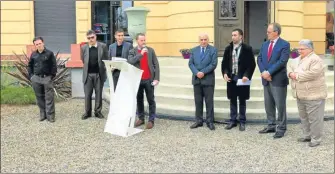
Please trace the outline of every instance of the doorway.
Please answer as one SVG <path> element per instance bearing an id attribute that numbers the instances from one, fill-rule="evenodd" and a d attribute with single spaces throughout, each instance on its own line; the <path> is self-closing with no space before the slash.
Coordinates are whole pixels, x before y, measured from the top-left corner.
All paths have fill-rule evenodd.
<path id="1" fill-rule="evenodd" d="M 214 44 L 218 51 L 219 56 L 223 55 L 225 47 L 231 42 L 231 33 L 233 29 L 238 28 L 242 29 L 244 32 L 244 42 L 250 45 L 253 49 L 255 54 L 258 54 L 260 48 L 262 44 L 266 39 L 266 31 L 267 25 L 270 21 L 270 2 L 266 1 L 254 1 L 232 0 L 222 0 L 220 1 L 215 1 L 214 6 L 214 15 L 215 19 L 214 26 L 215 40 Z"/>
<path id="2" fill-rule="evenodd" d="M 246 34 L 245 37 L 245 42 L 251 46 L 252 46 L 253 50 L 255 54 L 258 54 L 261 46 L 263 42 L 267 41 L 266 29 L 267 31 L 267 26 L 270 21 L 268 20 L 270 19 L 268 14 L 269 8 L 269 3 L 266 1 L 246 1 L 245 4 L 246 13 L 245 14 L 245 23 L 244 30 Z"/>
<path id="3" fill-rule="evenodd" d="M 97 39 L 101 42 L 103 42 L 109 45 L 115 42 L 114 33 L 115 31 L 119 29 L 123 29 L 125 32 L 125 41 L 133 40 L 129 37 L 127 27 L 128 29 L 127 18 L 126 13 L 123 11 L 127 8 L 133 6 L 133 1 L 93 1 L 91 2 L 92 22 L 92 30 L 94 30 L 95 31 L 97 35 Z"/>

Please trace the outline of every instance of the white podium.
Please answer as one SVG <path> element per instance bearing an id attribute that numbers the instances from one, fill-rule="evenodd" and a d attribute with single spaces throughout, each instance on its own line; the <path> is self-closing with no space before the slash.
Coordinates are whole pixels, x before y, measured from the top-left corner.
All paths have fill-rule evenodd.
<path id="1" fill-rule="evenodd" d="M 128 63 L 127 63 L 126 59 L 118 58 L 113 57 L 112 60 L 103 60 L 105 64 L 110 88 L 110 103 L 109 112 L 107 120 L 104 131 L 115 135 L 126 137 L 130 136 L 143 131 L 142 129 L 134 128 L 134 124 L 136 119 L 136 96 L 138 91 L 139 85 L 143 71 L 139 69 Z M 112 68 L 114 67 L 117 69 L 121 70 L 117 86 L 114 92 L 114 85 L 112 73 Z"/>

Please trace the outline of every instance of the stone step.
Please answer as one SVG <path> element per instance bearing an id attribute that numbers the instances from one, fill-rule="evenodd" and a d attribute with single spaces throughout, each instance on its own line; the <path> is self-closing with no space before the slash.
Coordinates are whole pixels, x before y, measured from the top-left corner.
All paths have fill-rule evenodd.
<path id="1" fill-rule="evenodd" d="M 193 95 L 179 95 L 168 93 L 156 93 L 155 95 L 156 105 L 164 104 L 162 105 L 180 106 L 191 107 L 195 105 Z M 264 108 L 264 98 L 262 97 L 252 97 L 247 102 L 247 107 L 252 108 Z M 229 108 L 230 104 L 230 101 L 226 98 L 228 97 L 214 97 L 214 107 L 217 108 Z M 288 95 L 286 100 L 287 106 L 294 107 L 292 108 L 297 108 L 297 104 L 295 99 L 292 96 Z M 334 106 L 334 98 L 333 94 L 329 94 L 327 99 L 326 102 L 326 106 Z"/>
<path id="2" fill-rule="evenodd" d="M 193 90 L 193 86 L 190 84 L 185 85 L 175 84 L 169 84 L 161 82 L 155 89 L 155 93 L 158 94 L 164 93 L 163 94 L 169 93 L 173 93 L 173 95 L 185 95 L 192 96 L 194 95 Z M 214 97 L 226 97 L 227 95 L 226 89 L 226 85 L 216 85 L 215 88 Z M 255 87 L 253 84 L 250 91 L 250 96 L 253 97 L 263 97 L 264 91 L 262 86 Z M 334 83 L 327 83 L 328 89 L 328 94 L 334 94 Z M 287 95 L 291 95 L 291 88 L 292 87 L 288 86 L 288 90 Z"/>
<path id="3" fill-rule="evenodd" d="M 173 84 L 180 85 L 191 85 L 192 83 L 192 77 L 191 73 L 187 74 L 187 73 L 182 74 L 178 74 L 173 72 L 169 73 L 166 72 L 166 73 L 161 72 L 160 75 L 160 82 L 163 83 Z M 260 75 L 258 76 L 254 75 L 252 81 L 251 86 L 254 87 L 262 87 L 262 84 Z M 222 75 L 217 73 L 215 79 L 216 86 L 226 86 L 226 83 L 223 78 Z M 326 72 L 326 81 L 329 82 L 334 82 L 334 76 L 333 72 L 329 71 L 330 72 Z"/>
<path id="4" fill-rule="evenodd" d="M 173 66 L 168 65 L 164 66 L 160 66 L 160 70 L 161 74 L 172 74 L 183 75 L 187 75 L 191 76 L 192 74 L 192 73 L 188 66 Z M 256 67 L 254 71 L 253 77 L 260 77 L 261 74 L 257 66 Z M 219 66 L 215 69 L 215 73 L 216 75 L 221 77 L 221 64 L 220 66 L 218 65 Z M 334 73 L 335 72 L 326 70 L 326 75 L 334 75 Z"/>
<path id="5" fill-rule="evenodd" d="M 192 119 L 194 118 L 195 114 L 195 108 L 196 107 L 192 106 L 193 107 L 176 105 L 164 104 L 156 104 L 157 114 L 169 116 L 177 116 L 188 117 Z M 247 119 L 254 120 L 266 120 L 266 115 L 264 107 L 258 108 L 250 108 L 248 105 L 246 113 Z M 228 108 L 216 107 L 215 109 L 214 107 L 214 111 L 215 121 L 219 121 L 231 118 L 229 116 L 229 114 L 230 110 Z M 298 110 L 296 107 L 292 107 L 290 105 L 287 109 L 287 114 L 288 120 L 291 119 L 299 119 Z M 334 110 L 333 106 L 327 106 L 325 109 L 325 115 L 334 115 Z M 146 102 L 145 103 L 146 107 L 145 108 L 146 112 L 148 112 L 148 106 Z M 204 119 L 206 115 L 206 110 L 204 106 Z"/>

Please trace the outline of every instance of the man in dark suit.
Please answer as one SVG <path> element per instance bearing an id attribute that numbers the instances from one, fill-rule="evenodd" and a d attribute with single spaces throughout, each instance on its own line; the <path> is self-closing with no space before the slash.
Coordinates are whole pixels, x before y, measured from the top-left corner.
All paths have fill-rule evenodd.
<path id="1" fill-rule="evenodd" d="M 105 80 L 107 79 L 106 70 L 103 60 L 108 60 L 108 49 L 105 43 L 97 42 L 97 36 L 93 30 L 89 30 L 86 35 L 88 40 L 88 44 L 83 45 L 81 48 L 81 58 L 84 64 L 83 71 L 83 78 L 82 80 L 84 84 L 85 102 L 85 112 L 82 117 L 83 121 L 91 116 L 92 112 L 92 100 L 93 88 L 95 92 L 95 116 L 98 118 L 104 118 L 101 112 L 102 108 L 102 92 Z"/>
<path id="2" fill-rule="evenodd" d="M 234 29 L 232 33 L 232 41 L 225 49 L 221 66 L 221 71 L 225 81 L 227 82 L 227 96 L 230 101 L 230 123 L 224 128 L 229 130 L 237 126 L 237 96 L 239 99 L 239 121 L 240 123 L 239 128 L 240 132 L 245 130 L 246 114 L 246 102 L 250 97 L 250 85 L 242 86 L 236 86 L 238 79 L 242 79 L 242 83 L 252 79 L 256 64 L 254 55 L 251 47 L 248 45 L 242 42 L 243 35 L 243 31 L 240 29 Z"/>
<path id="3" fill-rule="evenodd" d="M 203 98 L 205 98 L 206 108 L 206 121 L 207 127 L 211 130 L 215 130 L 214 121 L 214 99 L 215 77 L 215 70 L 217 66 L 217 49 L 209 44 L 209 38 L 207 34 L 201 34 L 199 37 L 200 46 L 194 47 L 191 51 L 191 56 L 189 60 L 189 67 L 192 72 L 192 82 L 194 90 L 194 96 L 196 109 L 195 113 L 196 121 L 190 128 L 192 129 L 197 128 L 203 126 Z"/>
<path id="4" fill-rule="evenodd" d="M 268 41 L 263 43 L 258 56 L 257 61 L 259 69 L 262 74 L 262 83 L 264 87 L 264 97 L 265 109 L 267 116 L 268 126 L 258 133 L 267 133 L 276 132 L 273 138 L 279 138 L 283 137 L 286 131 L 286 121 L 287 119 L 286 106 L 287 86 L 289 82 L 287 75 L 287 63 L 289 58 L 290 48 L 290 44 L 286 41 L 279 37 L 281 33 L 281 28 L 280 24 L 276 23 L 272 23 L 268 25 L 267 31 Z M 276 107 L 278 111 L 278 125 L 276 128 Z"/>
<path id="5" fill-rule="evenodd" d="M 115 32 L 115 36 L 116 42 L 110 45 L 109 48 L 109 58 L 111 61 L 113 56 L 114 57 L 123 58 L 127 60 L 128 59 L 128 55 L 130 50 L 133 49 L 133 45 L 131 43 L 127 42 L 124 41 L 124 31 L 120 29 Z M 114 69 L 113 72 L 113 79 L 114 85 L 114 89 L 115 91 L 116 87 L 120 73 L 120 70 L 116 69 Z"/>
<path id="6" fill-rule="evenodd" d="M 129 51 L 128 62 L 143 71 L 139 88 L 137 95 L 137 107 L 138 119 L 135 124 L 136 127 L 143 125 L 145 121 L 144 114 L 144 90 L 149 104 L 149 120 L 146 126 L 146 129 L 150 129 L 153 128 L 156 115 L 156 103 L 154 97 L 154 86 L 158 85 L 160 78 L 160 74 L 159 63 L 155 53 L 154 49 L 145 45 L 146 37 L 144 33 L 139 33 L 136 37 L 137 42 L 137 46 Z"/>

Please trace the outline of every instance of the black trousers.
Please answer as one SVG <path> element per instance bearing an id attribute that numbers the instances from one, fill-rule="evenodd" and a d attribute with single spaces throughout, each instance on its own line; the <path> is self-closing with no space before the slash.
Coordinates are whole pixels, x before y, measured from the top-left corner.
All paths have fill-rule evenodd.
<path id="1" fill-rule="evenodd" d="M 95 113 L 100 113 L 102 109 L 102 92 L 104 83 L 102 81 L 100 77 L 99 73 L 89 73 L 87 79 L 86 83 L 84 85 L 85 103 L 85 110 L 86 114 L 91 115 L 92 109 L 92 99 L 93 89 L 95 93 L 95 110 L 94 108 Z"/>
<path id="2" fill-rule="evenodd" d="M 34 74 L 31 78 L 33 90 L 34 90 L 37 102 L 37 104 L 40 110 L 40 118 L 54 119 L 55 117 L 55 109 L 54 96 L 53 83 L 51 77 L 52 76 L 47 76 L 43 77 L 35 75 Z"/>
<path id="3" fill-rule="evenodd" d="M 154 96 L 154 86 L 151 85 L 152 81 L 150 80 L 141 80 L 138 91 L 137 96 L 137 111 L 138 117 L 139 119 L 144 121 L 145 117 L 144 110 L 144 92 L 145 92 L 149 106 L 149 121 L 151 121 L 153 122 L 156 116 L 156 104 Z"/>
<path id="4" fill-rule="evenodd" d="M 203 102 L 205 98 L 206 110 L 206 122 L 209 123 L 213 123 L 214 121 L 214 86 L 197 84 L 197 85 L 192 86 L 194 87 L 194 96 L 196 109 L 195 113 L 196 119 L 197 122 L 202 123 L 203 121 Z"/>
<path id="5" fill-rule="evenodd" d="M 237 88 L 239 88 L 240 87 L 236 85 L 238 80 L 237 76 L 233 75 L 232 76 L 231 86 L 233 92 L 231 93 L 230 104 L 230 118 L 231 116 L 230 122 L 234 124 L 238 123 L 237 122 L 238 111 L 237 98 L 239 98 L 239 122 L 245 124 L 246 120 L 246 99 L 243 98 L 238 96 Z"/>

